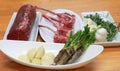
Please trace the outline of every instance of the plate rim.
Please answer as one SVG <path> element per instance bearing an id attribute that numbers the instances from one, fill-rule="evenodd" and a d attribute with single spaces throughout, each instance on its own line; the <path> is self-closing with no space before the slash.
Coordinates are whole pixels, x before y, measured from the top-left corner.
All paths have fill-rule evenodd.
<path id="1" fill-rule="evenodd" d="M 104 49 L 104 47 L 100 45 L 91 45 L 91 47 L 96 46 L 98 48 L 99 48 L 100 51 L 99 52 L 98 51 L 96 55 L 91 58 L 84 61 L 79 62 L 71 64 L 67 65 L 69 64 L 63 65 L 57 65 L 57 67 L 53 66 L 39 65 L 25 62 L 11 56 L 3 51 L 2 47 L 1 50 L 4 54 L 17 63 L 19 63 L 26 66 L 38 68 L 49 69 L 72 69 L 80 67 L 85 65 L 86 64 L 87 64 L 93 60 L 99 55 L 100 55 L 100 52 L 101 54 Z M 21 42 L 24 43 L 25 42 L 30 43 L 28 42 L 32 43 L 33 42 L 38 44 L 39 43 L 43 43 L 52 44 L 56 44 L 57 46 L 57 44 L 61 46 L 65 45 L 63 44 L 57 43 L 53 43 L 41 42 L 29 41 L 18 41 L 16 42 Z M 5 41 L 9 42 L 10 41 L 14 42 L 14 43 L 17 41 L 10 40 L 2 40 L 1 42 L 0 40 L 0 45 L 2 41 L 4 42 Z"/>

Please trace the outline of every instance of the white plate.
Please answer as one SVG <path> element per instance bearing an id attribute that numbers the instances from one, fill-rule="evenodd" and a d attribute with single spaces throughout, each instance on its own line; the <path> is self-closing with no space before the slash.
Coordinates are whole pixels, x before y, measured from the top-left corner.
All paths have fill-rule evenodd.
<path id="1" fill-rule="evenodd" d="M 41 13 L 39 12 L 36 13 L 36 18 L 32 29 L 31 32 L 30 36 L 29 41 L 36 41 L 38 33 L 38 24 L 41 17 Z M 8 26 L 6 30 L 5 34 L 3 38 L 3 40 L 7 40 L 7 36 L 9 32 L 9 30 L 10 30 L 15 19 L 17 14 L 15 11 L 12 16 Z"/>
<path id="2" fill-rule="evenodd" d="M 76 19 L 73 30 L 74 32 L 74 33 L 81 29 L 83 29 L 83 25 L 84 25 L 79 15 L 78 15 L 74 12 L 69 10 L 63 9 L 57 9 L 52 11 L 58 13 L 62 13 L 66 12 L 70 14 L 72 14 L 76 16 Z M 53 32 L 45 28 L 42 27 L 40 28 L 39 29 L 40 34 L 44 41 L 49 42 L 55 42 L 53 41 L 54 33 Z M 44 18 L 43 17 L 40 23 L 42 25 L 48 26 L 54 30 L 56 31 L 56 29 L 51 22 L 50 22 Z M 56 17 L 56 16 L 49 13 L 46 15 L 53 17 L 57 18 Z"/>
<path id="3" fill-rule="evenodd" d="M 94 15 L 97 13 L 102 17 L 100 18 L 104 18 L 102 19 L 106 21 L 114 22 L 114 21 L 109 11 L 97 11 L 93 12 L 83 12 L 81 13 L 82 17 L 82 19 L 84 22 L 85 24 L 86 18 L 83 18 L 86 16 L 91 14 Z M 104 46 L 108 46 L 106 47 L 111 46 L 120 46 L 120 32 L 118 32 L 112 42 L 98 42 L 94 44 L 99 44 Z M 116 25 L 115 23 L 114 25 Z"/>
<path id="4" fill-rule="evenodd" d="M 44 47 L 46 52 L 51 52 L 55 54 L 56 55 L 57 55 L 59 51 L 63 48 L 64 44 L 52 43 L 37 42 L 29 41 L 22 41 L 6 40 L 1 40 L 0 43 L 1 51 L 11 59 L 16 62 L 24 65 L 37 68 L 52 69 L 71 69 L 83 66 L 87 64 L 92 61 L 95 57 L 99 55 L 103 50 L 104 49 L 103 46 L 97 45 L 92 45 L 83 53 L 81 57 L 78 58 L 75 62 L 71 64 L 61 65 L 52 66 L 51 64 L 51 66 L 43 65 L 29 63 L 19 60 L 18 57 L 19 55 L 24 54 L 30 49 L 34 47 L 37 47 L 35 48 L 42 46 Z"/>
<path id="5" fill-rule="evenodd" d="M 114 21 L 109 11 L 95 11 L 93 12 L 83 12 L 81 13 L 83 21 L 84 20 L 85 22 L 85 20 L 84 16 L 91 15 L 89 14 L 95 15 L 97 12 L 99 14 L 101 18 L 102 18 L 106 21 L 114 22 Z"/>

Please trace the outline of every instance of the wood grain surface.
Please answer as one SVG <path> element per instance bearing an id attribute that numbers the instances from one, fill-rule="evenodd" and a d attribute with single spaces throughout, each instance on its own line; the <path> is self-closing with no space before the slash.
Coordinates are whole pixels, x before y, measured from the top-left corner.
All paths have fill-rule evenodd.
<path id="1" fill-rule="evenodd" d="M 120 22 L 120 0 L 0 0 L 0 40 L 2 40 L 5 32 L 10 20 L 13 13 L 14 12 L 18 11 L 18 10 L 20 7 L 21 6 L 28 3 L 29 4 L 40 6 L 50 9 L 50 10 L 55 9 L 62 8 L 69 9 L 75 12 L 80 15 L 81 12 L 94 11 L 103 11 L 105 10 L 110 11 L 110 12 L 113 17 L 115 21 L 116 22 Z M 68 70 L 69 71 L 120 71 L 120 46 L 116 47 L 112 47 L 113 46 L 109 47 L 105 47 L 104 51 L 90 63 L 82 67 L 74 69 Z M 41 69 L 33 68 L 18 64 L 19 63 L 16 63 L 10 59 L 0 51 L 0 71 L 60 71 L 58 70 L 51 70 Z M 42 42 L 43 41 L 40 36 L 39 34 L 37 40 L 38 41 Z M 65 71 L 67 70 L 63 70 L 61 71 Z M 38 11 L 40 11 L 39 9 Z"/>

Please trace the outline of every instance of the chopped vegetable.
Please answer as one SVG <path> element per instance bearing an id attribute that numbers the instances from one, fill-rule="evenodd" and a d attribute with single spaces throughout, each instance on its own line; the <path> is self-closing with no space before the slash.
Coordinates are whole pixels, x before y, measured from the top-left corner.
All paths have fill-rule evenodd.
<path id="1" fill-rule="evenodd" d="M 117 28 L 114 23 L 108 21 L 104 21 L 100 16 L 97 12 L 95 15 L 90 15 L 92 14 L 85 16 L 85 18 L 89 18 L 93 20 L 97 25 L 97 26 L 101 26 L 101 27 L 106 29 L 108 33 L 107 37 L 107 41 L 112 41 L 117 33 L 117 31 L 118 33 Z"/>

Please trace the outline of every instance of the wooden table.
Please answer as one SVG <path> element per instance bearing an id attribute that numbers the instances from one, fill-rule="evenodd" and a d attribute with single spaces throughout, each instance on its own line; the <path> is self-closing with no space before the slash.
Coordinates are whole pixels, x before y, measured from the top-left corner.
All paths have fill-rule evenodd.
<path id="1" fill-rule="evenodd" d="M 29 3 L 33 5 L 36 5 L 45 7 L 51 10 L 53 9 L 62 8 L 69 9 L 79 14 L 79 16 L 81 12 L 88 11 L 97 11 L 106 10 L 110 11 L 111 14 L 116 22 L 120 22 L 120 0 L 0 0 L 0 39 L 2 40 L 8 24 L 10 20 L 12 13 L 18 10 L 20 6 L 24 4 Z M 95 60 L 83 67 L 81 67 L 76 69 L 68 70 L 70 71 L 74 71 L 72 70 L 79 71 L 120 71 L 120 46 L 118 47 L 112 47 L 112 46 L 109 48 L 105 47 L 105 48 L 102 54 L 97 57 L 96 58 Z M 0 71 L 49 71 L 49 70 L 41 69 L 33 68 L 21 65 L 17 63 L 16 63 L 8 58 L 0 51 Z M 39 35 L 37 41 L 43 41 Z M 50 70 L 51 71 L 58 71 L 56 70 Z M 65 71 L 64 69 L 63 71 Z"/>

